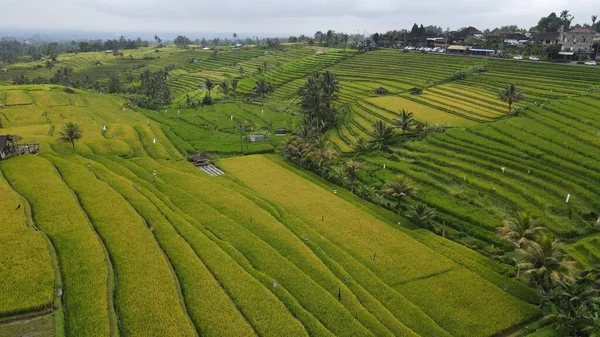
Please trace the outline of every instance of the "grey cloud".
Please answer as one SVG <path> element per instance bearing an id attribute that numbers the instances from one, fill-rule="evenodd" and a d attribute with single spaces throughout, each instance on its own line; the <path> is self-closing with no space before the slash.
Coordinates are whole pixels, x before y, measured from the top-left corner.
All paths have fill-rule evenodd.
<path id="1" fill-rule="evenodd" d="M 3 11 L 0 28 L 25 29 L 39 28 L 88 31 L 193 32 L 218 32 L 259 33 L 272 35 L 301 34 L 311 34 L 317 30 L 333 29 L 337 31 L 354 32 L 358 29 L 371 32 L 410 28 L 414 22 L 456 28 L 471 25 L 481 29 L 492 28 L 502 25 L 513 24 L 528 28 L 536 24 L 540 17 L 554 11 L 569 9 L 579 23 L 590 22 L 590 14 L 600 14 L 600 3 L 596 0 L 532 0 L 528 1 L 516 0 L 497 1 L 487 0 L 465 0 L 456 2 L 444 0 L 414 1 L 400 0 L 298 0 L 292 1 L 270 0 L 98 0 L 30 0 L 26 1 L 0 0 L 0 7 Z"/>

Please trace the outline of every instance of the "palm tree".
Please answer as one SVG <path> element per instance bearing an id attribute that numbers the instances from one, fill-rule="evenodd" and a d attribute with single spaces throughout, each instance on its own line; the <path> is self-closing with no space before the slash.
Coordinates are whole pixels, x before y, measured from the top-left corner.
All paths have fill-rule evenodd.
<path id="1" fill-rule="evenodd" d="M 345 172 L 346 176 L 350 179 L 351 185 L 351 192 L 354 193 L 354 182 L 356 178 L 357 173 L 360 171 L 361 164 L 362 163 L 351 160 L 345 163 Z"/>
<path id="2" fill-rule="evenodd" d="M 400 116 L 400 119 L 393 119 L 392 122 L 394 125 L 402 129 L 404 134 L 415 122 L 413 118 L 414 114 L 402 108 Z"/>
<path id="3" fill-rule="evenodd" d="M 224 95 L 227 96 L 229 92 L 230 88 L 230 84 L 228 80 L 225 80 L 221 82 L 220 81 L 219 86 Z"/>
<path id="4" fill-rule="evenodd" d="M 512 113 L 512 107 L 513 103 L 515 103 L 523 99 L 524 95 L 523 96 L 523 92 L 517 90 L 516 86 L 513 84 L 508 84 L 507 89 L 503 92 L 500 94 L 500 98 L 504 101 L 508 103 L 508 111 L 510 116 Z"/>
<path id="5" fill-rule="evenodd" d="M 236 41 L 238 36 L 237 33 L 233 33 L 233 35 L 234 43 Z"/>
<path id="6" fill-rule="evenodd" d="M 211 97 L 211 90 L 215 87 L 215 83 L 212 79 L 208 78 L 207 78 L 204 85 L 205 87 L 208 91 L 208 97 Z"/>
<path id="7" fill-rule="evenodd" d="M 409 206 L 409 210 L 405 215 L 406 218 L 416 225 L 423 228 L 431 229 L 432 227 L 431 223 L 436 218 L 435 210 L 431 208 L 424 203 L 420 202 L 415 205 Z"/>
<path id="8" fill-rule="evenodd" d="M 372 199 L 373 198 L 378 194 L 376 188 L 372 186 L 369 186 L 365 184 L 362 184 L 358 186 L 357 190 L 357 194 L 362 198 L 366 200 Z"/>
<path id="9" fill-rule="evenodd" d="M 344 49 L 344 53 L 346 53 L 346 49 L 348 41 L 348 34 L 345 34 L 344 32 L 342 39 L 343 37 Z"/>
<path id="10" fill-rule="evenodd" d="M 356 140 L 353 145 L 354 150 L 359 153 L 363 153 L 368 151 L 371 147 L 371 144 L 365 140 L 362 136 L 358 136 L 356 139 Z"/>
<path id="11" fill-rule="evenodd" d="M 239 81 L 238 77 L 231 80 L 231 90 L 233 95 L 234 101 L 235 103 L 236 97 L 236 93 Z"/>
<path id="12" fill-rule="evenodd" d="M 410 178 L 403 175 L 398 175 L 394 181 L 389 181 L 385 184 L 384 189 L 380 192 L 397 200 L 398 206 L 400 207 L 402 199 L 407 196 L 412 196 L 416 194 L 417 189 L 410 184 Z"/>
<path id="13" fill-rule="evenodd" d="M 503 226 L 496 228 L 496 232 L 504 239 L 514 244 L 518 248 L 522 248 L 531 242 L 537 240 L 546 229 L 541 224 L 541 219 L 534 219 L 533 214 L 523 211 L 516 214 L 515 218 L 508 219 L 503 221 Z"/>
<path id="14" fill-rule="evenodd" d="M 324 92 L 329 101 L 335 100 L 337 97 L 337 92 L 338 94 L 340 89 L 339 86 L 339 82 L 333 73 L 329 71 L 325 71 L 325 72 L 319 75 L 322 83 Z"/>
<path id="15" fill-rule="evenodd" d="M 345 169 L 343 166 L 339 165 L 333 165 L 328 172 L 328 179 L 343 186 L 344 185 L 347 178 L 346 174 Z"/>
<path id="16" fill-rule="evenodd" d="M 382 120 L 378 120 L 374 125 L 374 138 L 373 142 L 377 150 L 386 150 L 391 145 L 395 142 L 396 138 L 395 132 L 393 127 L 389 126 Z"/>
<path id="17" fill-rule="evenodd" d="M 238 70 L 238 71 L 241 77 L 242 75 L 243 77 L 244 71 L 245 71 L 243 67 L 240 66 Z"/>
<path id="18" fill-rule="evenodd" d="M 598 15 L 593 15 L 591 16 L 592 24 L 592 28 L 593 28 L 595 24 L 598 17 Z"/>
<path id="19" fill-rule="evenodd" d="M 65 142 L 71 143 L 73 151 L 75 153 L 75 142 L 82 138 L 82 131 L 79 125 L 72 122 L 68 122 L 67 124 L 63 126 L 63 131 L 59 132 L 60 137 L 58 139 L 58 143 L 67 143 Z"/>
<path id="20" fill-rule="evenodd" d="M 373 202 L 377 204 L 378 206 L 386 208 L 390 207 L 390 203 L 387 198 L 383 195 L 378 193 L 375 193 L 372 197 Z"/>
<path id="21" fill-rule="evenodd" d="M 52 61 L 48 60 L 47 60 L 45 64 L 46 69 L 52 69 L 54 67 L 54 63 Z"/>
<path id="22" fill-rule="evenodd" d="M 324 178 L 327 172 L 327 167 L 330 162 L 337 160 L 338 156 L 337 152 L 331 149 L 330 143 L 326 136 L 320 136 L 315 142 L 312 147 L 308 157 L 311 163 L 316 166 L 321 173 L 322 177 Z"/>
<path id="23" fill-rule="evenodd" d="M 271 83 L 270 83 L 264 79 L 260 79 L 260 80 L 256 82 L 256 85 L 254 89 L 254 92 L 259 95 L 262 96 L 262 104 L 264 108 L 265 99 L 265 95 L 273 91 L 273 87 L 272 87 Z"/>
<path id="24" fill-rule="evenodd" d="M 516 250 L 520 260 L 516 267 L 523 271 L 522 275 L 525 277 L 529 284 L 538 287 L 542 298 L 552 287 L 555 281 L 569 279 L 571 273 L 575 270 L 576 262 L 565 260 L 565 254 L 562 250 L 562 243 L 554 239 L 549 235 L 544 234 L 539 238 L 538 242 L 534 241 L 530 242 L 525 248 Z"/>

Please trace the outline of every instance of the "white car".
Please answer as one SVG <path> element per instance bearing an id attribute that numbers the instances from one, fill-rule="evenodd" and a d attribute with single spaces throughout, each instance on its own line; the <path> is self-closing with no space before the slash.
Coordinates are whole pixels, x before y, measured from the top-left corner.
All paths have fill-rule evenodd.
<path id="1" fill-rule="evenodd" d="M 529 57 L 529 60 L 532 61 L 538 61 L 541 60 L 537 57 Z"/>
<path id="2" fill-rule="evenodd" d="M 585 65 L 590 66 L 595 66 L 597 65 L 596 61 L 588 61 L 584 63 Z"/>
<path id="3" fill-rule="evenodd" d="M 519 55 L 515 56 L 512 58 L 515 60 L 523 60 L 523 56 Z"/>

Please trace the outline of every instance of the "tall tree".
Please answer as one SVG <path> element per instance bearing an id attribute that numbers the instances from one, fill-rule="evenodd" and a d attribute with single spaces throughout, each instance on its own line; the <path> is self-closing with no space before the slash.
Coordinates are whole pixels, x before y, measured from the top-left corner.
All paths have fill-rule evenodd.
<path id="1" fill-rule="evenodd" d="M 230 88 L 230 82 L 226 79 L 219 83 L 219 86 L 224 95 L 226 96 L 229 94 Z"/>
<path id="2" fill-rule="evenodd" d="M 413 118 L 414 114 L 402 108 L 400 116 L 400 119 L 393 119 L 392 122 L 394 125 L 402 129 L 404 134 L 406 133 L 406 132 L 415 122 Z"/>
<path id="3" fill-rule="evenodd" d="M 254 92 L 262 97 L 262 105 L 264 108 L 266 94 L 267 94 L 273 91 L 273 88 L 270 82 L 269 82 L 265 79 L 259 79 L 256 83 L 254 90 Z"/>
<path id="4" fill-rule="evenodd" d="M 69 121 L 66 125 L 64 125 L 62 130 L 59 134 L 58 143 L 70 143 L 72 146 L 73 152 L 75 152 L 75 142 L 82 138 L 83 131 L 81 129 L 79 125 Z"/>
<path id="5" fill-rule="evenodd" d="M 436 216 L 435 210 L 431 208 L 425 203 L 420 202 L 414 205 L 410 205 L 405 217 L 409 220 L 414 224 L 418 226 L 423 228 L 432 229 L 432 223 Z"/>
<path id="6" fill-rule="evenodd" d="M 593 15 L 591 16 L 592 24 L 592 28 L 594 27 L 598 17 L 598 15 Z"/>
<path id="7" fill-rule="evenodd" d="M 397 201 L 398 207 L 400 207 L 402 199 L 408 196 L 412 196 L 416 194 L 417 190 L 414 186 L 411 185 L 411 181 L 409 177 L 402 175 L 397 175 L 395 180 L 386 182 L 381 192 L 389 197 L 393 198 Z"/>
<path id="8" fill-rule="evenodd" d="M 239 79 L 237 78 L 233 78 L 231 81 L 231 90 L 233 95 L 234 101 L 235 103 L 236 97 L 236 93 L 239 81 Z"/>
<path id="9" fill-rule="evenodd" d="M 360 171 L 361 163 L 353 160 L 351 160 L 346 162 L 344 167 L 346 176 L 350 179 L 351 185 L 351 192 L 354 193 L 354 182 L 359 171 Z"/>
<path id="10" fill-rule="evenodd" d="M 108 75 L 109 79 L 107 88 L 107 92 L 110 93 L 117 93 L 121 91 L 121 82 L 119 77 L 116 73 L 112 73 Z"/>
<path id="11" fill-rule="evenodd" d="M 208 93 L 208 97 L 212 98 L 211 95 L 211 91 L 215 86 L 216 85 L 214 81 L 212 79 L 208 78 L 205 80 L 204 87 L 207 89 Z"/>
<path id="12" fill-rule="evenodd" d="M 532 214 L 524 211 L 523 211 L 516 214 L 516 216 L 510 219 L 504 220 L 503 226 L 496 228 L 496 232 L 504 239 L 514 244 L 518 248 L 523 248 L 529 243 L 537 240 L 543 234 L 546 229 L 541 224 L 541 219 L 535 219 Z"/>
<path id="13" fill-rule="evenodd" d="M 338 155 L 336 151 L 332 150 L 331 145 L 327 137 L 323 135 L 317 138 L 310 150 L 308 157 L 313 165 L 320 171 L 322 177 L 324 178 L 327 172 L 329 166 L 331 162 L 337 159 Z"/>
<path id="14" fill-rule="evenodd" d="M 500 98 L 504 101 L 508 103 L 508 114 L 512 116 L 512 105 L 517 102 L 523 99 L 524 95 L 522 91 L 518 91 L 515 85 L 513 84 L 508 84 L 506 90 L 500 94 Z"/>
<path id="15" fill-rule="evenodd" d="M 394 144 L 396 140 L 396 135 L 393 127 L 389 126 L 382 120 L 379 120 L 374 123 L 374 136 L 373 143 L 375 148 L 380 151 L 387 150 L 390 146 Z"/>
<path id="16" fill-rule="evenodd" d="M 551 312 L 550 316 L 556 329 L 561 336 L 567 336 L 588 337 L 600 333 L 600 320 L 598 314 L 600 310 L 600 267 L 598 264 L 593 271 L 585 271 L 578 274 L 574 280 L 570 280 L 558 281 L 556 286 L 552 290 L 548 296 L 548 300 L 551 305 Z"/>
<path id="17" fill-rule="evenodd" d="M 543 304 L 544 295 L 550 290 L 556 281 L 568 279 L 571 272 L 575 271 L 576 262 L 565 260 L 565 254 L 562 250 L 562 243 L 554 239 L 550 234 L 544 234 L 539 238 L 538 242 L 534 241 L 530 242 L 525 248 L 517 249 L 520 263 L 516 264 L 518 268 L 523 271 L 522 276 L 532 285 L 538 287 L 542 300 L 541 304 Z"/>
<path id="18" fill-rule="evenodd" d="M 319 132 L 335 124 L 337 110 L 332 106 L 332 102 L 336 99 L 339 92 L 339 83 L 334 75 L 327 70 L 325 73 L 313 73 L 308 76 L 305 83 L 298 91 L 300 98 L 299 102 L 301 110 L 305 117 L 305 122 L 316 128 Z"/>
<path id="19" fill-rule="evenodd" d="M 345 32 L 342 36 L 344 47 L 344 54 L 346 51 L 346 49 L 348 41 L 348 34 L 345 34 Z"/>

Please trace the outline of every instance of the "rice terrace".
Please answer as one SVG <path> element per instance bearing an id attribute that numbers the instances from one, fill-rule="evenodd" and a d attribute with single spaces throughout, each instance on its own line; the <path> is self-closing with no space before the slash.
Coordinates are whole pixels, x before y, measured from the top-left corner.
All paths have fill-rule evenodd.
<path id="1" fill-rule="evenodd" d="M 186 36 L 128 39 L 5 38 L 0 41 L 0 337 L 229 336 L 339 336 L 528 337 L 600 336 L 600 69 L 594 65 L 600 42 L 600 22 L 577 24 L 568 10 L 544 17 L 531 30 L 509 26 L 483 31 L 470 27 L 451 31 L 432 26 L 375 33 L 344 34 L 331 31 L 279 38 L 237 36 L 192 40 Z"/>

